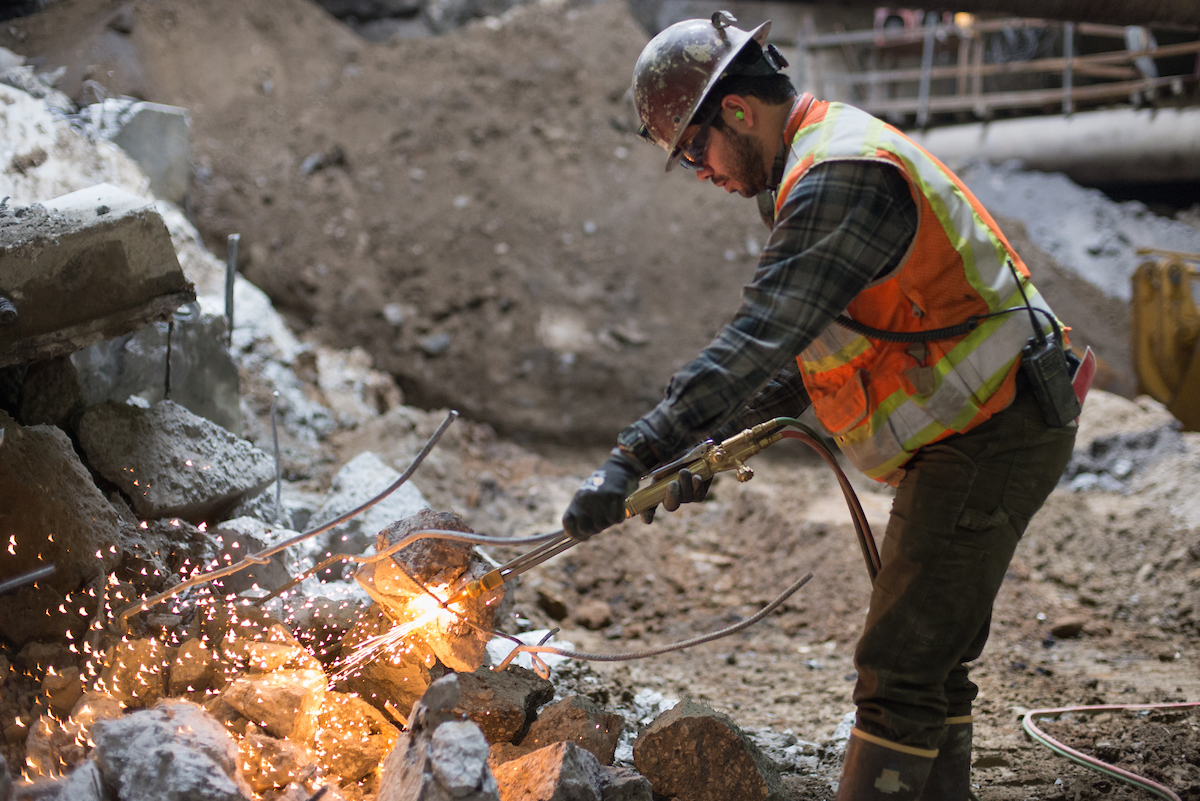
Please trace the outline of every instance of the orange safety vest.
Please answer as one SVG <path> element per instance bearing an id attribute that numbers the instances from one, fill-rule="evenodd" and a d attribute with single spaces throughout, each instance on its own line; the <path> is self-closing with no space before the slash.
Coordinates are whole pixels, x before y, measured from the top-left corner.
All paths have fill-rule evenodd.
<path id="1" fill-rule="evenodd" d="M 908 182 L 919 212 L 918 230 L 906 256 L 894 271 L 870 284 L 846 307 L 846 317 L 874 328 L 898 332 L 920 332 L 961 324 L 969 317 L 1025 305 L 1010 263 L 1016 268 L 1031 306 L 1050 310 L 1029 280 L 1029 271 L 979 201 L 948 168 L 897 129 L 856 108 L 835 102 L 812 102 L 800 120 L 790 120 L 791 149 L 776 200 L 777 217 L 791 189 L 814 165 L 835 160 L 873 160 L 896 166 Z M 1021 350 L 1033 333 L 1029 314 L 1022 310 L 984 319 L 972 332 L 958 338 L 920 343 L 891 343 L 867 338 L 833 322 L 796 358 L 816 414 L 850 460 L 867 476 L 895 485 L 903 475 L 902 465 L 921 447 L 980 424 L 1012 402 Z M 1039 323 L 1049 332 L 1051 323 L 1039 314 Z"/>

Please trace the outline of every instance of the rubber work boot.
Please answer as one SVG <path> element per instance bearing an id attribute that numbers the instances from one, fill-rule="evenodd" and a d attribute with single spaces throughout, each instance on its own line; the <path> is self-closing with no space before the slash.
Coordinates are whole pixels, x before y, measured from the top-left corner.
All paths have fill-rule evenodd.
<path id="1" fill-rule="evenodd" d="M 947 719 L 946 726 L 939 744 L 938 754 L 929 773 L 924 789 L 919 797 L 923 801 L 967 801 L 970 796 L 970 778 L 973 726 L 972 717 L 968 716 Z"/>
<path id="2" fill-rule="evenodd" d="M 862 732 L 855 727 L 851 732 L 845 755 L 836 801 L 916 801 L 921 795 L 937 751 L 908 747 Z"/>

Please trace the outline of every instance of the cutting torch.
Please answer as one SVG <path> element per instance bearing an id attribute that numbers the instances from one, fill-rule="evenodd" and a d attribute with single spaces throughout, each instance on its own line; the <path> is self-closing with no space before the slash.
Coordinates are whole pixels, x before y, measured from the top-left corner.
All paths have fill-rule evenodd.
<path id="1" fill-rule="evenodd" d="M 778 418 L 747 429 L 719 443 L 707 440 L 679 459 L 660 467 L 650 474 L 648 483 L 628 496 L 625 501 L 625 518 L 630 519 L 656 507 L 667 497 L 671 483 L 678 480 L 680 471 L 686 469 L 693 475 L 707 481 L 720 472 L 734 470 L 737 481 L 744 482 L 753 477 L 753 470 L 745 464 L 746 460 L 783 438 L 784 418 Z M 447 601 L 445 605 L 466 599 L 474 599 L 501 586 L 512 578 L 564 552 L 580 542 L 562 532 L 559 536 L 471 581 Z"/>

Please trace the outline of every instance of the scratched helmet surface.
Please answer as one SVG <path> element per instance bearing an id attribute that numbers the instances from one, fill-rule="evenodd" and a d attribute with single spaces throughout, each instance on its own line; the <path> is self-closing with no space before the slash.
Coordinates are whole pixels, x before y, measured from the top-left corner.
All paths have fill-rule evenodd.
<path id="1" fill-rule="evenodd" d="M 670 171 L 679 158 L 679 142 L 697 110 L 713 87 L 749 42 L 754 41 L 764 48 L 771 23 L 766 22 L 747 32 L 731 25 L 736 19 L 727 12 L 715 12 L 711 19 L 697 19 L 681 21 L 663 30 L 648 43 L 635 64 L 632 90 L 635 107 L 642 123 L 641 136 L 667 150 L 669 155 L 666 169 Z"/>

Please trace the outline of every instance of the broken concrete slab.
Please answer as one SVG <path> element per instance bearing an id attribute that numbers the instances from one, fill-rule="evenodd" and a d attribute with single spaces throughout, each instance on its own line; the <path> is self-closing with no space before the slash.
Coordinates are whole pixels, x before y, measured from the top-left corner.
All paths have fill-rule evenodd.
<path id="1" fill-rule="evenodd" d="M 444 597 L 471 579 L 481 578 L 494 567 L 478 556 L 470 544 L 443 539 L 426 538 L 415 541 L 385 560 L 363 565 L 355 574 L 356 580 L 393 620 L 403 622 L 412 618 L 411 605 L 414 598 L 426 596 L 426 591 L 441 592 Z M 475 598 L 461 600 L 455 606 L 456 616 L 443 615 L 412 633 L 409 638 L 423 641 L 448 668 L 468 674 L 483 665 L 489 635 L 483 632 L 494 629 L 506 588 L 500 586 Z M 417 514 L 393 523 L 378 534 L 375 551 L 382 552 L 414 532 L 422 530 L 444 530 L 471 533 L 471 529 L 457 515 L 424 509 Z"/>
<path id="2" fill-rule="evenodd" d="M 104 778 L 96 764 L 90 760 L 80 765 L 66 777 L 59 787 L 57 798 L 75 801 L 107 801 L 113 797 L 112 789 L 104 782 Z M 5 795 L 0 790 L 0 800 L 9 801 L 10 796 Z"/>
<path id="3" fill-rule="evenodd" d="M 632 769 L 621 767 L 605 766 L 601 768 L 600 783 L 601 801 L 652 801 L 652 788 L 649 780 L 642 776 Z"/>
<path id="4" fill-rule="evenodd" d="M 690 699 L 686 699 L 652 722 L 639 736 L 634 745 L 634 761 L 636 769 L 651 782 L 655 794 L 677 798 L 681 801 L 718 801 L 729 798 L 783 801 L 787 796 L 777 770 L 743 731 L 728 717 Z"/>
<path id="5" fill-rule="evenodd" d="M 190 117 L 186 108 L 147 102 L 111 98 L 87 108 L 99 136 L 108 139 L 125 151 L 140 167 L 150 181 L 150 188 L 155 196 L 179 204 L 183 203 L 189 183 Z"/>
<path id="6" fill-rule="evenodd" d="M 181 270 L 167 229 L 151 202 L 110 184 L 102 184 L 37 205 L 8 209 L 0 218 L 0 296 L 11 302 L 14 313 L 0 329 L 0 367 L 51 358 L 139 328 L 152 321 L 167 318 L 178 306 L 195 300 L 194 289 Z"/>
<path id="7" fill-rule="evenodd" d="M 264 530 L 260 536 L 247 532 L 266 528 L 261 522 L 253 519 L 236 519 L 208 530 L 217 547 L 216 560 L 220 567 L 236 564 L 248 556 L 259 552 L 268 547 L 268 536 L 274 541 L 276 532 L 268 533 Z M 288 567 L 286 554 L 282 552 L 274 555 L 264 564 L 252 564 L 233 574 L 214 581 L 213 585 L 221 595 L 236 594 L 255 588 L 273 591 L 287 584 L 293 577 Z M 285 535 L 293 535 L 297 532 L 288 531 Z"/>
<path id="8" fill-rule="evenodd" d="M 117 699 L 124 705 L 131 708 L 149 707 L 165 695 L 167 670 L 174 656 L 167 647 L 153 637 L 144 639 L 124 640 L 117 642 L 106 655 L 105 662 L 97 688 Z"/>
<path id="9" fill-rule="evenodd" d="M 214 686 L 217 680 L 217 664 L 212 651 L 198 638 L 191 638 L 180 645 L 170 666 L 168 688 L 171 696 L 178 696 L 185 693 L 202 692 Z"/>
<path id="10" fill-rule="evenodd" d="M 221 697 L 239 712 L 274 736 L 288 738 L 298 743 L 308 743 L 316 732 L 317 720 L 325 693 L 326 679 L 324 673 L 318 670 L 282 670 L 273 673 L 237 678 L 222 691 Z"/>
<path id="11" fill-rule="evenodd" d="M 377 801 L 499 801 L 497 785 L 487 763 L 488 745 L 483 733 L 474 722 L 454 720 L 451 711 L 462 699 L 458 675 L 450 674 L 434 682 L 413 708 L 407 731 L 401 733 L 396 745 L 384 761 Z"/>
<path id="12" fill-rule="evenodd" d="M 93 757 L 105 781 L 123 801 L 244 801 L 250 797 L 249 789 L 240 778 L 237 767 L 238 749 L 228 732 L 199 706 L 183 701 L 176 701 L 97 725 L 92 734 L 96 744 Z"/>
<path id="13" fill-rule="evenodd" d="M 238 435 L 242 433 L 238 372 L 227 346 L 227 331 L 224 317 L 201 314 L 198 304 L 186 304 L 175 311 L 173 325 L 158 321 L 131 333 L 102 341 L 73 353 L 70 358 L 78 373 L 85 405 L 89 406 L 106 401 L 123 402 L 133 394 L 153 404 L 167 397 L 167 358 L 170 353 L 170 400 Z"/>
<path id="14" fill-rule="evenodd" d="M 49 426 L 22 426 L 0 410 L 0 428 L 5 432 L 0 444 L 0 530 L 0 575 L 11 577 L 53 563 L 57 572 L 39 584 L 65 592 L 72 591 L 99 573 L 112 570 L 120 559 L 121 541 L 118 517 L 74 452 L 71 441 L 62 430 Z M 11 596 L 0 611 L 0 630 L 7 634 L 27 627 L 27 621 L 4 619 L 17 608 L 10 606 Z"/>
<path id="15" fill-rule="evenodd" d="M 459 673 L 458 678 L 461 689 L 461 699 L 453 711 L 477 722 L 490 743 L 511 743 L 521 739 L 540 706 L 550 701 L 554 695 L 553 683 L 539 677 L 532 671 L 514 666 L 499 672 L 489 667 L 482 667 L 471 673 Z"/>
<path id="16" fill-rule="evenodd" d="M 400 734 L 399 729 L 390 723 L 384 715 L 360 697 L 338 692 L 326 692 L 318 718 L 318 727 L 314 747 L 320 763 L 328 775 L 340 776 L 342 783 L 360 781 L 378 767 L 395 746 Z"/>
<path id="17" fill-rule="evenodd" d="M 394 522 L 408 518 L 427 508 L 428 504 L 415 485 L 408 481 L 379 503 L 322 536 L 323 553 L 339 553 L 362 554 L 374 543 L 378 533 Z M 317 527 L 359 506 L 395 482 L 401 475 L 369 451 L 360 454 L 341 468 L 335 476 L 325 501 L 309 520 L 309 527 Z M 341 578 L 347 568 L 343 566 L 333 566 L 324 578 Z"/>
<path id="18" fill-rule="evenodd" d="M 562 742 L 539 749 L 525 756 L 501 765 L 496 771 L 496 779 L 502 801 L 601 801 L 601 764 L 591 753 L 568 742 Z"/>
<path id="19" fill-rule="evenodd" d="M 259 492 L 275 479 L 274 462 L 268 455 L 219 426 L 166 399 L 147 409 L 127 404 L 108 402 L 87 408 L 79 422 L 79 440 L 92 468 L 123 491 L 139 515 L 145 518 L 178 517 L 193 523 L 216 518 L 243 498 Z"/>
<path id="20" fill-rule="evenodd" d="M 588 698 L 576 695 L 567 697 L 541 711 L 520 743 L 521 747 L 531 751 L 556 742 L 571 742 L 591 753 L 604 765 L 612 765 L 617 743 L 625 725 L 625 718 L 617 713 L 606 712 Z"/>
<path id="21" fill-rule="evenodd" d="M 77 372 L 68 357 L 60 357 L 34 362 L 28 366 L 21 391 L 20 420 L 25 425 L 51 425 L 67 431 L 74 431 L 74 423 L 87 405 L 85 401 Z"/>

